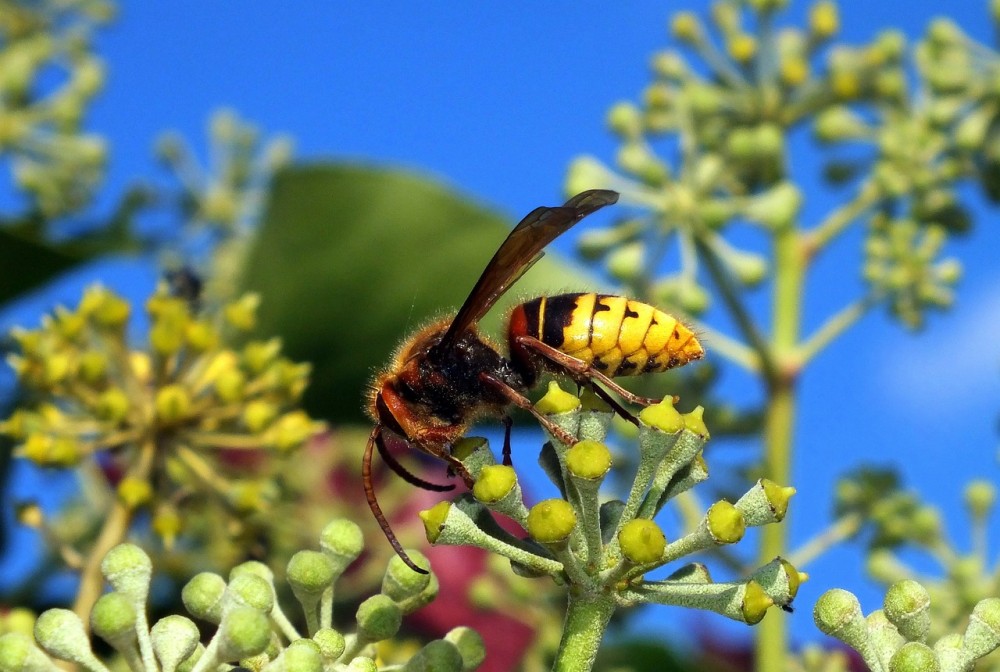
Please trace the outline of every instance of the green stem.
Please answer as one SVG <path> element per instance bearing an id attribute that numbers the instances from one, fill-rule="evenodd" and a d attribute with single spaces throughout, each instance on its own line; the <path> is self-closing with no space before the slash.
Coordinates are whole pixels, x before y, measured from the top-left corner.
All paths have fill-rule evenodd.
<path id="1" fill-rule="evenodd" d="M 774 242 L 775 263 L 772 338 L 771 348 L 775 367 L 767 378 L 767 394 L 764 435 L 763 474 L 777 483 L 786 484 L 791 481 L 792 463 L 792 447 L 796 406 L 795 391 L 798 372 L 797 351 L 801 320 L 801 306 L 806 258 L 798 231 L 790 226 L 775 233 Z M 773 613 L 760 624 L 755 645 L 756 670 L 783 670 L 787 668 L 787 635 L 786 620 Z M 761 566 L 784 554 L 787 544 L 787 525 L 771 525 L 763 527 L 757 562 Z"/>
<path id="2" fill-rule="evenodd" d="M 616 608 L 614 597 L 608 594 L 586 592 L 580 593 L 570 590 L 563 632 L 558 651 L 552 668 L 553 672 L 586 672 L 592 668 L 609 621 Z"/>

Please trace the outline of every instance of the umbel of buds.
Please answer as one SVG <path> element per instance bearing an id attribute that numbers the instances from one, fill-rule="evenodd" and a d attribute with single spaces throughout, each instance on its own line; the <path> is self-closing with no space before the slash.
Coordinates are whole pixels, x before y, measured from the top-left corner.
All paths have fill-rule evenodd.
<path id="1" fill-rule="evenodd" d="M 834 588 L 821 596 L 814 609 L 814 618 L 819 629 L 849 645 L 861 655 L 872 672 L 973 672 L 978 661 L 1000 647 L 1000 597 L 985 598 L 976 604 L 963 632 L 944 635 L 934 642 L 927 641 L 931 627 L 930 608 L 931 599 L 926 589 L 917 581 L 905 580 L 892 585 L 886 593 L 883 608 L 865 616 L 856 597 L 848 591 Z"/>
<path id="2" fill-rule="evenodd" d="M 144 672 L 200 672 L 228 668 L 229 663 L 262 672 L 322 672 L 326 670 L 376 670 L 374 644 L 395 637 L 404 616 L 431 602 L 439 591 L 436 576 L 413 572 L 398 558 L 393 558 L 386 569 L 381 592 L 363 601 L 356 612 L 356 632 L 342 632 L 332 626 L 334 584 L 364 548 L 361 530 L 349 520 L 334 520 L 321 534 L 319 551 L 304 550 L 292 557 L 284 573 L 305 615 L 308 633 L 299 633 L 276 599 L 273 572 L 260 562 L 246 562 L 232 569 L 228 579 L 208 571 L 192 578 L 183 589 L 181 597 L 189 614 L 214 631 L 207 644 L 201 644 L 199 626 L 187 616 L 167 615 L 149 627 L 146 616 L 148 594 L 153 572 L 149 557 L 137 546 L 125 543 L 110 550 L 100 567 L 111 590 L 96 602 L 89 616 L 93 632 L 113 648 L 133 670 Z M 21 632 L 0 635 L 0 672 L 56 671 L 53 659 L 71 662 L 90 672 L 109 672 L 109 665 L 95 654 L 80 617 L 67 609 L 50 609 L 36 619 L 33 638 Z M 459 672 L 475 670 L 486 657 L 481 637 L 469 628 L 457 627 L 441 639 L 430 642 L 396 669 Z"/>
<path id="3" fill-rule="evenodd" d="M 237 464 L 220 463 L 221 450 L 284 454 L 297 448 L 323 426 L 297 407 L 311 371 L 308 364 L 297 364 L 282 356 L 279 340 L 249 341 L 237 349 L 226 342 L 244 338 L 254 324 L 258 297 L 249 294 L 215 311 L 200 308 L 162 288 L 145 303 L 150 322 L 147 342 L 136 346 L 127 339 L 132 304 L 109 290 L 96 285 L 87 290 L 76 309 L 57 308 L 36 330 L 18 329 L 12 335 L 19 348 L 9 359 L 27 396 L 38 403 L 18 410 L 0 425 L 0 429 L 18 444 L 14 454 L 44 467 L 69 468 L 99 458 L 102 465 L 113 464 L 122 477 L 113 482 L 120 505 L 131 511 L 148 505 L 154 512 L 152 527 L 169 547 L 183 527 L 169 484 L 190 494 L 199 490 L 222 501 L 228 512 L 253 513 L 266 507 L 273 487 L 265 473 L 242 473 Z"/>
<path id="4" fill-rule="evenodd" d="M 669 501 L 707 479 L 709 473 L 701 452 L 709 436 L 700 407 L 684 415 L 674 408 L 671 396 L 639 413 L 638 468 L 626 500 L 601 501 L 600 488 L 612 465 L 612 454 L 604 442 L 613 414 L 609 408 L 591 394 L 578 398 L 553 384 L 535 407 L 579 441 L 569 446 L 550 435 L 539 460 L 560 495 L 526 507 L 513 467 L 497 464 L 485 441 L 466 441 L 459 457 L 477 480 L 474 490 L 452 502 L 445 501 L 421 513 L 428 539 L 435 544 L 477 546 L 508 558 L 516 572 L 529 576 L 548 575 L 569 588 L 569 611 L 559 655 L 567 669 L 590 669 L 604 628 L 614 609 L 644 603 L 675 605 L 712 611 L 748 624 L 758 623 L 772 605 L 788 607 L 805 577 L 780 557 L 740 580 L 716 583 L 702 563 L 680 564 L 666 579 L 649 580 L 648 573 L 703 551 L 740 541 L 747 527 L 781 522 L 794 489 L 761 479 L 734 503 L 722 500 L 707 506 L 701 518 L 671 540 L 654 519 Z M 493 516 L 494 512 L 513 519 L 528 535 L 521 539 L 503 530 Z"/>

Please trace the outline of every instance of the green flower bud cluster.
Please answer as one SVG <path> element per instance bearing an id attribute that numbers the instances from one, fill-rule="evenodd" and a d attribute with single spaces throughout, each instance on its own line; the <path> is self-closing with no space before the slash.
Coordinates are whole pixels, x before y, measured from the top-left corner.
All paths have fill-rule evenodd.
<path id="1" fill-rule="evenodd" d="M 37 400 L 34 406 L 17 410 L 0 425 L 0 431 L 18 443 L 15 454 L 47 468 L 70 468 L 111 452 L 126 471 L 117 485 L 118 500 L 130 510 L 149 505 L 154 512 L 153 528 L 169 545 L 181 530 L 182 524 L 170 486 L 189 492 L 203 491 L 222 500 L 225 510 L 249 513 L 267 507 L 273 487 L 262 468 L 242 476 L 239 462 L 221 464 L 221 450 L 284 454 L 300 446 L 322 427 L 297 407 L 308 380 L 309 365 L 294 363 L 281 356 L 279 341 L 250 341 L 238 351 L 226 345 L 227 334 L 240 335 L 253 326 L 258 299 L 250 294 L 225 306 L 220 315 L 193 310 L 190 303 L 161 289 L 146 302 L 150 325 L 146 347 L 132 349 L 125 340 L 132 307 L 126 300 L 97 285 L 87 290 L 75 311 L 59 307 L 36 329 L 13 332 L 20 351 L 9 359 L 27 396 Z"/>
<path id="2" fill-rule="evenodd" d="M 881 520 L 880 527 L 894 531 L 895 547 L 885 546 L 875 549 L 869 556 L 868 571 L 878 581 L 889 587 L 917 579 L 928 596 L 926 640 L 943 641 L 965 624 L 969 614 L 985 601 L 997 597 L 996 570 L 998 559 L 990 556 L 991 540 L 988 532 L 994 527 L 997 492 L 995 484 L 987 480 L 976 480 L 965 487 L 965 503 L 972 537 L 971 550 L 955 549 L 950 539 L 956 538 L 945 529 L 939 513 L 933 508 L 910 497 L 908 504 L 902 506 L 900 497 L 892 497 L 872 508 L 873 515 Z M 1000 652 L 980 654 L 976 669 L 988 672 L 1000 672 Z M 929 572 L 927 559 L 913 558 L 913 546 L 921 550 L 939 568 Z M 889 533 L 882 533 L 883 538 L 889 538 Z"/>
<path id="3" fill-rule="evenodd" d="M 348 520 L 334 520 L 322 531 L 320 551 L 299 551 L 288 564 L 285 575 L 305 615 L 307 634 L 302 636 L 276 599 L 273 573 L 262 563 L 248 562 L 231 569 L 228 581 L 218 574 L 206 572 L 193 577 L 182 589 L 183 604 L 194 618 L 215 628 L 207 644 L 202 644 L 198 625 L 188 617 L 169 614 L 150 626 L 146 614 L 153 563 L 139 547 L 125 543 L 110 550 L 100 567 L 111 590 L 99 599 L 89 614 L 90 630 L 108 644 L 133 670 L 147 672 L 203 672 L 231 664 L 265 672 L 324 672 L 330 670 L 377 670 L 375 644 L 396 637 L 402 618 L 435 599 L 439 585 L 433 574 L 416 574 L 396 558 L 385 571 L 382 592 L 363 601 L 356 613 L 356 633 L 343 633 L 333 627 L 334 584 L 364 548 L 360 529 Z M 72 611 L 52 608 L 38 616 L 30 633 L 19 627 L 0 635 L 0 672 L 55 671 L 53 659 L 72 662 L 91 672 L 108 672 L 110 663 L 96 656 L 83 622 Z M 482 639 L 470 628 L 458 627 L 391 669 L 467 672 L 476 669 L 486 657 Z"/>
<path id="4" fill-rule="evenodd" d="M 91 53 L 89 41 L 92 29 L 110 18 L 113 9 L 105 0 L 70 0 L 66 2 L 48 0 L 35 3 L 3 3 L 4 19 L 0 25 L 0 156 L 10 160 L 15 184 L 26 193 L 45 217 L 54 217 L 78 210 L 88 202 L 94 189 L 103 177 L 106 149 L 103 138 L 81 132 L 81 123 L 94 96 L 103 87 L 104 69 L 98 58 Z"/>
<path id="5" fill-rule="evenodd" d="M 922 227 L 915 221 L 907 219 L 894 219 L 880 213 L 871 219 L 869 237 L 865 245 L 864 277 L 877 295 L 885 299 L 893 316 L 910 328 L 922 327 L 925 314 L 929 309 L 946 309 L 953 303 L 953 288 L 961 277 L 961 264 L 954 258 L 939 259 L 948 235 L 943 228 L 935 225 Z"/>
<path id="6" fill-rule="evenodd" d="M 253 224 L 260 211 L 267 186 L 272 174 L 290 161 L 292 153 L 292 144 L 290 138 L 279 136 L 263 143 L 258 129 L 232 111 L 223 109 L 215 113 L 209 122 L 210 154 L 214 159 L 211 173 L 198 166 L 193 152 L 180 136 L 168 132 L 157 141 L 156 156 L 176 177 L 183 191 L 182 201 L 185 205 L 184 219 L 195 226 L 213 229 L 226 234 L 244 233 Z"/>
<path id="7" fill-rule="evenodd" d="M 856 597 L 848 591 L 835 589 L 826 592 L 818 600 L 814 610 L 814 620 L 821 631 L 842 641 L 857 651 L 872 672 L 967 672 L 997 669 L 994 662 L 982 665 L 985 658 L 1000 647 L 1000 597 L 985 598 L 976 603 L 961 632 L 951 631 L 935 638 L 931 633 L 932 616 L 931 609 L 932 600 L 927 590 L 917 581 L 905 580 L 894 584 L 887 590 L 883 608 L 865 616 Z"/>
<path id="8" fill-rule="evenodd" d="M 646 580 L 645 574 L 691 555 L 741 541 L 746 529 L 782 521 L 794 490 L 762 479 L 734 503 L 718 500 L 685 532 L 670 541 L 654 519 L 670 500 L 694 488 L 709 476 L 701 452 L 709 436 L 700 407 L 684 415 L 675 409 L 671 397 L 642 411 L 639 416 L 637 472 L 626 501 L 602 500 L 600 487 L 612 468 L 613 455 L 604 442 L 613 414 L 606 405 L 579 398 L 551 383 L 547 394 L 535 405 L 551 422 L 579 440 L 566 446 L 552 433 L 539 460 L 561 496 L 526 506 L 513 467 L 494 464 L 488 445 L 481 441 L 459 457 L 477 480 L 473 492 L 452 502 L 444 501 L 421 514 L 429 540 L 435 544 L 477 546 L 507 558 L 518 573 L 529 576 L 548 575 L 571 587 L 571 593 L 598 595 L 616 607 L 644 603 L 672 604 L 713 611 L 746 623 L 758 623 L 771 605 L 789 606 L 805 576 L 780 557 L 739 581 L 715 583 L 703 566 L 689 563 L 664 580 Z M 499 527 L 492 514 L 502 514 L 520 524 L 529 537 L 521 540 Z"/>

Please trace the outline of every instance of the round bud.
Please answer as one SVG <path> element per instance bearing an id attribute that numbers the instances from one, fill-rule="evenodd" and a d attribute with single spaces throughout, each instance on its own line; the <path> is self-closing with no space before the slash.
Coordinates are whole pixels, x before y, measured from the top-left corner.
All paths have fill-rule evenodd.
<path id="1" fill-rule="evenodd" d="M 255 609 L 266 614 L 270 613 L 274 605 L 274 593 L 273 588 L 269 582 L 257 575 L 247 572 L 242 572 L 233 576 L 227 586 L 224 597 L 224 609 L 239 606 L 243 606 Z M 294 584 L 289 577 L 289 582 L 294 588 Z"/>
<path id="2" fill-rule="evenodd" d="M 332 585 L 336 575 L 333 561 L 325 554 L 319 551 L 303 550 L 294 554 L 289 561 L 287 567 L 287 578 L 288 582 L 297 596 L 302 595 L 319 596 Z"/>
<path id="3" fill-rule="evenodd" d="M 457 648 L 453 643 L 443 639 L 438 639 L 430 642 L 425 646 L 403 666 L 403 672 L 462 672 L 464 668 L 463 659 Z"/>
<path id="4" fill-rule="evenodd" d="M 578 397 L 563 390 L 555 381 L 551 381 L 548 385 L 547 392 L 535 405 L 536 410 L 546 415 L 553 415 L 570 412 L 577 409 L 581 403 Z"/>
<path id="5" fill-rule="evenodd" d="M 931 648 L 920 642 L 911 641 L 904 644 L 892 657 L 889 662 L 889 672 L 940 672 L 941 668 L 936 654 Z"/>
<path id="6" fill-rule="evenodd" d="M 271 634 L 271 628 L 269 619 L 264 613 L 251 607 L 237 606 L 230 609 L 225 613 L 216 636 L 219 640 L 219 647 L 220 657 L 225 660 L 237 660 L 256 655 L 264 651 L 270 642 Z"/>
<path id="7" fill-rule="evenodd" d="M 668 395 L 659 403 L 644 408 L 639 414 L 639 418 L 642 423 L 663 432 L 673 434 L 684 428 L 683 416 L 673 407 L 673 397 Z"/>
<path id="8" fill-rule="evenodd" d="M 752 625 L 761 621 L 770 607 L 774 605 L 774 601 L 756 581 L 749 581 L 746 585 L 743 601 L 741 607 L 743 617 L 746 623 Z"/>
<path id="9" fill-rule="evenodd" d="M 124 639 L 135 637 L 135 627 L 137 615 L 132 603 L 128 598 L 116 592 L 111 592 L 103 595 L 95 602 L 90 614 L 90 620 L 92 631 L 113 646 Z"/>
<path id="10" fill-rule="evenodd" d="M 825 634 L 840 638 L 845 629 L 863 619 L 861 608 L 857 598 L 851 593 L 842 589 L 831 589 L 822 595 L 816 603 L 814 610 L 814 620 L 819 630 Z"/>
<path id="11" fill-rule="evenodd" d="M 282 654 L 286 670 L 291 670 L 297 672 L 321 672 L 323 668 L 323 658 L 319 645 L 310 639 L 300 639 L 290 643 Z"/>
<path id="12" fill-rule="evenodd" d="M 741 512 L 732 504 L 724 500 L 720 500 L 711 506 L 706 515 L 707 528 L 713 540 L 718 544 L 732 544 L 741 540 L 745 532 L 745 521 Z"/>
<path id="13" fill-rule="evenodd" d="M 194 622 L 187 618 L 179 615 L 168 615 L 158 621 L 152 627 L 150 631 L 151 642 L 156 656 L 164 669 L 175 669 L 182 662 L 189 658 L 199 644 L 200 634 L 198 629 Z"/>
<path id="14" fill-rule="evenodd" d="M 364 547 L 364 539 L 360 527 L 352 521 L 345 519 L 334 519 L 326 525 L 320 535 L 320 548 L 333 562 L 334 571 L 338 575 L 359 556 Z"/>
<path id="15" fill-rule="evenodd" d="M 445 635 L 444 639 L 455 645 L 461 657 L 463 664 L 462 670 L 476 670 L 485 659 L 486 653 L 485 643 L 479 633 L 469 627 L 461 626 L 453 629 Z"/>
<path id="16" fill-rule="evenodd" d="M 217 574 L 209 572 L 203 572 L 194 576 L 184 587 L 181 594 L 182 600 L 188 612 L 200 619 L 213 623 L 219 623 L 222 615 L 222 599 L 226 589 L 226 584 L 223 578 Z"/>
<path id="17" fill-rule="evenodd" d="M 381 592 L 396 602 L 399 603 L 424 591 L 430 583 L 431 575 L 413 571 L 398 555 L 394 555 L 389 561 L 382 581 Z M 416 565 L 423 567 L 430 567 L 429 561 L 424 554 L 417 550 L 407 549 L 407 553 Z"/>
<path id="18" fill-rule="evenodd" d="M 165 386 L 158 391 L 155 398 L 155 407 L 157 419 L 165 425 L 177 424 L 187 419 L 192 403 L 189 393 L 182 385 L 172 384 Z"/>
<path id="19" fill-rule="evenodd" d="M 110 585 L 117 591 L 137 603 L 143 603 L 148 593 L 152 575 L 152 564 L 148 555 L 138 546 L 128 543 L 123 543 L 111 549 L 105 556 L 101 564 L 101 572 Z"/>
<path id="20" fill-rule="evenodd" d="M 398 631 L 401 625 L 402 615 L 402 610 L 389 596 L 378 594 L 367 599 L 359 606 L 356 616 L 358 627 L 358 637 L 367 642 L 378 642 L 393 637 Z"/>
<path id="21" fill-rule="evenodd" d="M 489 465 L 483 467 L 473 488 L 473 494 L 479 501 L 489 504 L 497 502 L 504 498 L 517 484 L 516 473 L 512 467 L 505 465 Z"/>
<path id="22" fill-rule="evenodd" d="M 612 460 L 610 451 L 603 443 L 589 440 L 582 440 L 568 450 L 565 457 L 567 469 L 575 476 L 589 480 L 595 480 L 603 478 L 610 468 Z"/>
<path id="23" fill-rule="evenodd" d="M 313 635 L 312 640 L 318 645 L 324 661 L 336 661 L 342 654 L 347 646 L 343 635 L 337 631 L 331 628 L 322 628 Z"/>
<path id="24" fill-rule="evenodd" d="M 566 500 L 558 499 L 549 499 L 538 503 L 530 509 L 527 520 L 527 530 L 533 539 L 542 543 L 555 543 L 565 540 L 576 526 L 576 516 L 572 506 Z"/>
<path id="25" fill-rule="evenodd" d="M 665 536 L 660 528 L 654 521 L 646 519 L 633 519 L 622 526 L 618 536 L 620 547 L 625 556 L 632 562 L 638 564 L 644 564 L 654 562 L 662 557 L 666 544 Z"/>

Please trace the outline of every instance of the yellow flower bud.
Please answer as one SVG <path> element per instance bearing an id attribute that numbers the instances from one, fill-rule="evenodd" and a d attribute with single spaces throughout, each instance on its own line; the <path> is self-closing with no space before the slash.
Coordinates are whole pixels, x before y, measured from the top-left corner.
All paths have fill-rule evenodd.
<path id="1" fill-rule="evenodd" d="M 549 499 L 538 503 L 530 509 L 527 521 L 527 530 L 533 539 L 542 543 L 555 543 L 565 540 L 576 526 L 576 516 L 572 506 L 567 501 L 560 499 Z"/>
<path id="2" fill-rule="evenodd" d="M 481 472 L 473 488 L 473 495 L 480 501 L 488 504 L 497 502 L 504 498 L 515 486 L 517 482 L 516 473 L 512 467 L 504 465 L 489 465 L 482 468 Z"/>
<path id="3" fill-rule="evenodd" d="M 570 412 L 578 408 L 581 403 L 579 398 L 561 389 L 559 385 L 555 381 L 551 381 L 548 386 L 547 392 L 535 405 L 536 410 L 547 415 L 553 415 Z"/>
<path id="4" fill-rule="evenodd" d="M 774 605 L 774 601 L 764 590 L 761 586 L 754 581 L 751 581 L 747 583 L 742 606 L 742 612 L 746 623 L 753 625 L 761 621 L 769 608 Z"/>
<path id="5" fill-rule="evenodd" d="M 278 410 L 274 404 L 261 400 L 255 400 L 248 403 L 244 408 L 242 416 L 243 423 L 250 432 L 255 434 L 263 432 L 271 423 L 277 415 Z"/>
<path id="6" fill-rule="evenodd" d="M 124 421 L 129 411 L 130 403 L 128 396 L 121 388 L 115 387 L 111 387 L 106 390 L 99 396 L 96 407 L 94 411 L 96 416 L 100 419 L 110 423 L 116 425 Z"/>
<path id="7" fill-rule="evenodd" d="M 299 447 L 307 441 L 315 432 L 316 426 L 307 414 L 302 409 L 283 414 L 268 431 L 267 442 L 278 450 L 285 452 Z"/>
<path id="8" fill-rule="evenodd" d="M 660 528 L 654 521 L 640 518 L 631 520 L 622 526 L 618 536 L 620 547 L 625 556 L 633 563 L 642 564 L 653 562 L 662 557 L 666 544 L 665 536 Z"/>
<path id="9" fill-rule="evenodd" d="M 812 34 L 818 38 L 825 39 L 834 35 L 840 30 L 840 20 L 838 7 L 836 3 L 830 0 L 821 0 L 811 7 L 809 14 L 809 27 Z"/>
<path id="10" fill-rule="evenodd" d="M 118 498 L 130 509 L 134 509 L 146 504 L 152 499 L 153 493 L 152 487 L 148 480 L 127 476 L 119 482 L 117 489 Z"/>
<path id="11" fill-rule="evenodd" d="M 447 501 L 441 501 L 430 509 L 419 512 L 419 516 L 424 523 L 426 538 L 433 545 L 439 537 L 451 507 L 451 502 Z"/>
<path id="12" fill-rule="evenodd" d="M 256 323 L 256 312 L 261 300 L 258 294 L 250 293 L 243 296 L 238 300 L 227 305 L 224 310 L 225 319 L 230 324 L 240 330 L 247 331 L 253 329 Z"/>
<path id="13" fill-rule="evenodd" d="M 741 540 L 745 532 L 745 523 L 742 513 L 734 507 L 731 503 L 721 500 L 711 506 L 706 516 L 709 533 L 718 544 L 732 544 Z"/>
<path id="14" fill-rule="evenodd" d="M 160 422 L 167 425 L 176 424 L 185 420 L 191 410 L 192 400 L 186 388 L 178 384 L 173 384 L 162 387 L 157 393 L 154 402 L 157 417 Z"/>
<path id="15" fill-rule="evenodd" d="M 601 478 L 607 473 L 611 466 L 611 452 L 603 443 L 589 440 L 583 440 L 571 447 L 566 454 L 566 465 L 569 472 L 575 476 L 589 480 L 596 480 Z"/>
<path id="16" fill-rule="evenodd" d="M 667 433 L 676 433 L 685 427 L 684 417 L 673 407 L 673 397 L 668 395 L 661 402 L 645 408 L 639 414 L 640 421 L 646 425 Z"/>

